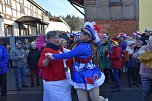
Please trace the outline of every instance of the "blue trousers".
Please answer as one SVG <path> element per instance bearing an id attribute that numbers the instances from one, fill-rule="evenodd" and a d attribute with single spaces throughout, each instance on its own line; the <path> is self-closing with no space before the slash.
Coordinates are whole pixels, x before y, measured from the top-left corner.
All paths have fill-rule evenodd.
<path id="1" fill-rule="evenodd" d="M 25 67 L 16 67 L 16 66 L 12 69 L 14 69 L 15 77 L 15 79 L 16 87 L 20 87 L 20 82 L 19 78 L 21 77 L 21 81 L 22 85 L 25 85 L 25 78 L 26 80 L 25 73 Z"/>
<path id="2" fill-rule="evenodd" d="M 119 72 L 120 74 L 120 69 L 112 69 L 113 73 L 113 77 L 115 82 L 115 88 L 120 89 L 120 76 Z"/>

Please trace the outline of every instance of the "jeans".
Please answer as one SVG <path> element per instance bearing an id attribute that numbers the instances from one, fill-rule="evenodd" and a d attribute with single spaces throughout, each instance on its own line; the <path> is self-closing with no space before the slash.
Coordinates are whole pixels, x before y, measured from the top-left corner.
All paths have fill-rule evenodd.
<path id="1" fill-rule="evenodd" d="M 3 74 L 0 74 L 0 86 L 2 89 L 1 96 L 7 96 L 7 73 Z"/>
<path id="2" fill-rule="evenodd" d="M 25 67 L 14 67 L 15 79 L 16 87 L 20 87 L 20 82 L 19 80 L 20 76 L 21 78 L 22 85 L 25 85 L 25 78 L 26 80 L 25 73 Z"/>
<path id="3" fill-rule="evenodd" d="M 119 78 L 120 69 L 112 69 L 113 73 L 113 75 L 115 83 L 115 88 L 121 89 L 120 88 L 120 76 Z"/>

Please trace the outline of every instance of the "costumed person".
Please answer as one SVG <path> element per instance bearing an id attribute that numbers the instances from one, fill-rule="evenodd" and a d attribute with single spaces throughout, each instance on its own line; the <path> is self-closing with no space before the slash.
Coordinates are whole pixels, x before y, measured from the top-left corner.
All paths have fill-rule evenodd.
<path id="1" fill-rule="evenodd" d="M 132 57 L 134 53 L 135 42 L 133 38 L 129 37 L 131 38 L 127 41 L 127 46 L 126 51 L 128 52 L 129 58 L 128 56 L 128 61 L 125 61 L 125 63 L 127 68 L 128 80 L 128 86 L 131 88 L 133 84 L 136 84 L 136 76 L 135 78 L 136 74 L 136 60 Z"/>
<path id="2" fill-rule="evenodd" d="M 9 56 L 7 50 L 4 46 L 0 45 L 0 82 L 1 94 L 0 101 L 6 101 L 7 99 L 7 77 L 8 67 L 7 63 L 9 62 Z"/>
<path id="3" fill-rule="evenodd" d="M 123 66 L 125 66 L 125 62 L 126 56 L 125 58 L 126 55 L 125 54 L 127 46 L 127 42 L 125 41 L 128 36 L 127 35 L 123 33 L 119 33 L 118 37 L 119 45 L 122 49 L 122 59 L 123 63 L 122 66 L 124 71 L 128 71 L 125 69 L 127 68 Z"/>
<path id="4" fill-rule="evenodd" d="M 100 39 L 99 39 L 97 31 L 95 29 L 95 23 L 91 22 L 86 22 L 83 29 L 82 29 L 80 37 L 80 41 L 79 41 L 78 45 L 69 52 L 61 54 L 47 53 L 46 55 L 47 59 L 48 57 L 52 59 L 49 61 L 58 60 L 72 58 L 74 57 L 75 61 L 73 65 L 73 69 L 71 77 L 71 85 L 73 85 L 77 92 L 77 93 L 79 100 L 80 101 L 88 101 L 88 93 L 92 101 L 107 101 L 107 99 L 106 99 L 101 96 L 99 96 L 99 86 L 100 86 L 104 83 L 105 77 L 104 75 L 95 64 L 93 64 L 92 60 L 93 52 L 91 48 L 91 42 L 93 41 L 100 45 Z"/>
<path id="5" fill-rule="evenodd" d="M 141 41 L 141 35 L 142 35 L 139 31 L 135 31 L 137 32 L 133 33 L 133 37 L 136 41 L 135 45 L 136 43 L 136 46 L 134 48 L 134 53 L 138 51 L 141 47 L 143 43 L 142 39 Z M 135 75 L 136 79 L 136 85 L 138 88 L 141 84 L 140 73 L 139 75 L 140 67 L 140 63 L 141 63 L 137 58 L 136 61 L 136 77 Z"/>
<path id="6" fill-rule="evenodd" d="M 63 60 L 53 60 L 45 56 L 45 53 L 52 53 L 57 54 L 61 52 L 59 44 L 59 37 L 56 31 L 49 31 L 46 35 L 46 39 L 47 41 L 45 46 L 41 53 L 40 60 L 39 58 L 38 66 L 41 70 L 42 68 L 43 85 L 44 88 L 43 101 L 72 101 L 71 94 L 70 76 L 68 70 L 67 66 L 64 64 Z"/>
<path id="7" fill-rule="evenodd" d="M 133 57 L 136 58 L 137 58 L 141 61 L 140 70 L 141 79 L 143 92 L 144 100 L 145 101 L 152 101 L 152 99 L 150 99 L 150 96 L 152 96 L 152 34 L 149 38 L 149 40 L 147 44 L 147 45 L 142 46 L 136 53 L 134 53 Z"/>
<path id="8" fill-rule="evenodd" d="M 100 63 L 101 61 L 100 65 L 104 72 L 105 76 L 105 80 L 106 82 L 110 82 L 110 79 L 112 83 L 113 81 L 113 76 L 112 71 L 110 67 L 110 60 L 111 59 L 107 58 L 107 54 L 108 56 L 111 51 L 111 45 L 109 41 L 108 40 L 108 36 L 107 35 L 103 35 L 102 39 L 102 43 L 100 47 Z"/>
<path id="9" fill-rule="evenodd" d="M 112 47 L 112 51 L 111 52 L 107 57 L 111 60 L 110 65 L 112 69 L 113 73 L 113 74 L 115 85 L 113 88 L 112 86 L 113 90 L 112 91 L 116 92 L 120 92 L 121 90 L 120 84 L 121 86 L 120 81 L 120 70 L 122 67 L 122 50 L 118 43 L 118 40 L 114 39 L 111 40 Z"/>
<path id="10" fill-rule="evenodd" d="M 123 33 L 119 33 L 118 38 L 119 42 L 119 46 L 121 46 L 122 50 L 122 57 L 124 57 L 124 54 L 127 47 L 127 42 L 125 41 L 126 39 L 126 35 Z"/>

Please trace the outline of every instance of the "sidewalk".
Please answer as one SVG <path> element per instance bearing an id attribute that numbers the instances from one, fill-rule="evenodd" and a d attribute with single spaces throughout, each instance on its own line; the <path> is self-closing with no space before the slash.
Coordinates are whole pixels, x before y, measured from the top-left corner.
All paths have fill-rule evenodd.
<path id="1" fill-rule="evenodd" d="M 7 101 L 42 101 L 43 87 L 42 89 L 42 81 L 41 84 L 40 82 L 41 86 L 37 87 L 39 86 L 36 86 L 32 88 L 31 89 L 30 82 L 30 78 L 26 78 L 27 84 L 29 87 L 27 88 L 21 88 L 21 91 L 16 91 L 15 82 L 14 74 L 13 70 L 10 70 L 8 73 L 7 79 L 8 79 L 7 85 L 8 89 L 8 96 Z"/>

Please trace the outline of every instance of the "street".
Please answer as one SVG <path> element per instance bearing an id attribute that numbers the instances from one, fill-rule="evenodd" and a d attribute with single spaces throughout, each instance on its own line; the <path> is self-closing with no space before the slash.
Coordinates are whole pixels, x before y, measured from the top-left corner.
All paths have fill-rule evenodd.
<path id="1" fill-rule="evenodd" d="M 29 78 L 27 79 L 29 88 L 22 88 L 22 90 L 20 91 L 15 91 L 14 73 L 12 70 L 8 72 L 8 96 L 7 101 L 42 101 L 43 95 L 42 96 L 43 92 L 42 84 L 41 82 L 41 86 L 37 87 L 38 86 L 31 88 L 30 85 L 30 80 Z M 108 98 L 109 100 L 110 101 L 142 101 L 142 91 L 140 87 L 135 87 L 135 86 L 132 88 L 128 88 L 127 85 L 126 77 L 125 76 L 127 75 L 123 74 L 122 80 L 121 84 L 122 90 L 121 92 L 111 92 L 111 88 L 110 90 L 111 84 L 109 84 L 105 83 L 104 85 L 100 87 L 100 95 L 101 95 Z M 78 101 L 78 100 L 77 96 L 75 92 L 73 92 L 72 95 L 73 101 Z"/>

